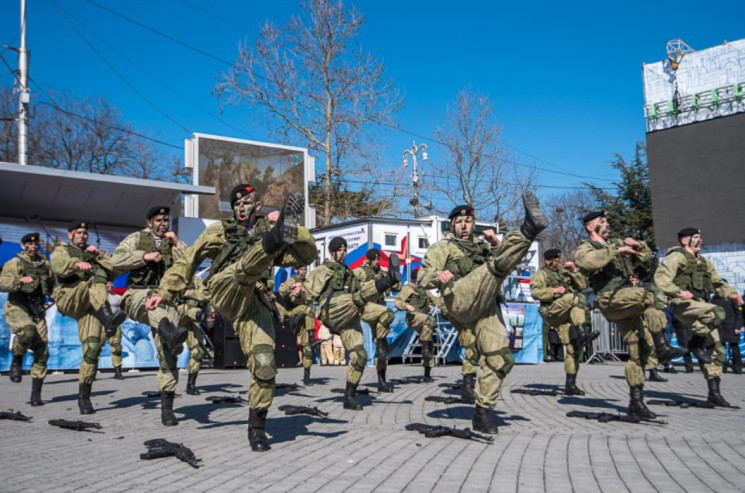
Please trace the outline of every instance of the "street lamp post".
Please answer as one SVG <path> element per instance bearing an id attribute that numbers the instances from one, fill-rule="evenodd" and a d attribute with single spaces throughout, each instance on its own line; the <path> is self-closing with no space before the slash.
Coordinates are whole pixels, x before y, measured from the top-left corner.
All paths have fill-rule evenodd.
<path id="1" fill-rule="evenodd" d="M 412 182 L 414 191 L 414 195 L 410 200 L 410 204 L 413 209 L 415 219 L 418 215 L 419 193 L 421 185 L 420 182 L 420 174 L 417 161 L 417 155 L 421 150 L 422 154 L 422 161 L 428 161 L 427 144 L 422 144 L 418 147 L 413 141 L 412 148 L 404 151 L 402 155 L 404 168 L 408 167 L 408 157 L 411 156 L 412 160 Z"/>

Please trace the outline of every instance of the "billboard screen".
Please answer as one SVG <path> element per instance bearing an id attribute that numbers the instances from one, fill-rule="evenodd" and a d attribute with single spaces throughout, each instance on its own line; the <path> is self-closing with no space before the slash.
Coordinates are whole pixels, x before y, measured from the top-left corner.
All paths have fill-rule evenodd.
<path id="1" fill-rule="evenodd" d="M 194 134 L 194 184 L 216 187 L 215 196 L 196 196 L 195 216 L 205 219 L 223 219 L 231 214 L 229 195 L 233 187 L 241 183 L 247 183 L 254 186 L 261 201 L 268 208 L 280 208 L 289 192 L 300 191 L 305 195 L 307 204 L 307 192 L 306 165 L 308 158 L 307 149 L 201 134 Z"/>

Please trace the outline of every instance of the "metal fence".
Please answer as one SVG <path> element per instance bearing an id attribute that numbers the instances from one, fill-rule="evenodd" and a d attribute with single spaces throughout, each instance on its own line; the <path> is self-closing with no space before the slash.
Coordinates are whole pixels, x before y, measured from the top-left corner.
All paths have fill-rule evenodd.
<path id="1" fill-rule="evenodd" d="M 604 317 L 600 311 L 595 310 L 591 312 L 592 322 L 592 330 L 600 331 L 600 336 L 593 341 L 593 355 L 588 359 L 587 363 L 600 362 L 604 362 L 608 360 L 620 361 L 619 354 L 628 354 L 628 349 L 622 339 L 622 336 L 615 323 L 610 322 Z"/>

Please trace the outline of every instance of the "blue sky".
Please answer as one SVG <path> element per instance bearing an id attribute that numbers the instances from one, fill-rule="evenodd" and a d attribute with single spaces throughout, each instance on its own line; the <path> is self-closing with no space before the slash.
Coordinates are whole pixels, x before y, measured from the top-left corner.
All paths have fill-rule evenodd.
<path id="1" fill-rule="evenodd" d="M 608 165 L 616 152 L 630 158 L 636 142 L 644 139 L 642 64 L 664 59 L 666 40 L 680 37 L 696 50 L 745 37 L 740 14 L 732 3 L 703 5 L 699 2 L 596 2 L 405 1 L 375 0 L 354 3 L 365 18 L 360 43 L 386 64 L 387 72 L 405 92 L 404 108 L 394 117 L 404 130 L 429 137 L 459 90 L 469 85 L 491 96 L 497 118 L 504 128 L 504 139 L 520 162 L 540 166 L 541 194 L 559 192 L 587 180 L 602 186 L 618 177 Z M 28 46 L 31 51 L 32 98 L 41 98 L 39 88 L 73 92 L 76 96 L 105 97 L 138 129 L 180 147 L 191 131 L 267 141 L 263 128 L 254 126 L 245 108 L 226 108 L 222 115 L 212 91 L 218 74 L 229 67 L 215 58 L 233 61 L 239 40 L 255 41 L 260 24 L 269 19 L 282 26 L 298 8 L 296 1 L 274 0 L 215 1 L 189 0 L 94 0 L 110 9 L 215 56 L 207 56 L 177 44 L 122 19 L 85 0 L 57 0 L 80 31 L 120 73 L 178 125 L 153 108 L 116 76 L 73 29 L 52 0 L 28 0 Z M 19 28 L 19 0 L 4 0 L 0 5 L 0 43 L 17 47 Z M 403 149 L 428 140 L 388 129 L 383 134 L 387 165 L 399 166 Z M 7 68 L 0 64 L 0 82 L 7 86 L 13 82 Z M 15 68 L 16 53 L 3 49 L 3 57 Z M 171 92 L 169 88 L 187 97 L 194 105 Z"/>

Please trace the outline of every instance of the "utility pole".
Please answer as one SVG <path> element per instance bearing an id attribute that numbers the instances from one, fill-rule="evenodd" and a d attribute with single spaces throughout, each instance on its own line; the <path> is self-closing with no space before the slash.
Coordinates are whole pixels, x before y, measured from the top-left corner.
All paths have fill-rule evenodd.
<path id="1" fill-rule="evenodd" d="M 420 174 L 417 159 L 417 155 L 421 150 L 422 154 L 422 159 L 425 163 L 428 160 L 427 147 L 426 143 L 417 146 L 414 141 L 411 150 L 404 150 L 402 155 L 404 168 L 408 167 L 408 156 L 411 156 L 413 163 L 412 175 L 413 195 L 409 202 L 413 209 L 414 218 L 418 217 L 419 196 L 421 184 L 420 181 Z"/>
<path id="2" fill-rule="evenodd" d="M 18 130 L 18 163 L 23 166 L 27 165 L 27 149 L 28 145 L 27 132 L 28 111 L 30 100 L 30 92 L 28 86 L 28 53 L 26 47 L 26 0 L 20 0 L 20 46 L 18 52 L 18 77 L 19 107 Z"/>

